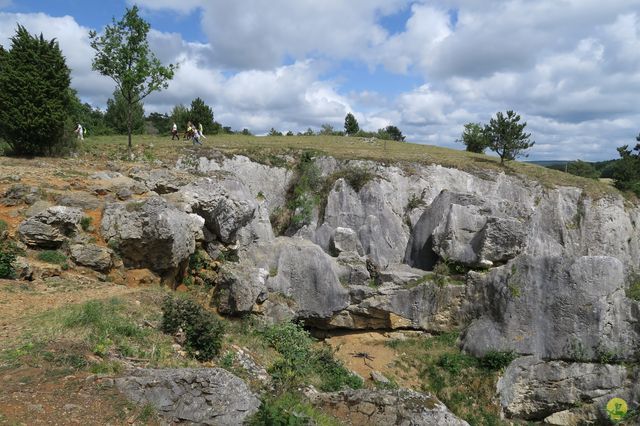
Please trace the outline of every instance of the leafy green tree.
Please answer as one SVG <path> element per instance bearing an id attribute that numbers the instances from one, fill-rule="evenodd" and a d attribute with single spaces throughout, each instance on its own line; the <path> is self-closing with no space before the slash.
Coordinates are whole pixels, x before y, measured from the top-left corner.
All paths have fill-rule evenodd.
<path id="1" fill-rule="evenodd" d="M 633 191 L 636 195 L 640 196 L 640 143 L 630 150 L 627 145 L 617 148 L 619 154 L 621 158 L 614 163 L 612 176 L 614 180 L 615 186 L 619 189 L 624 191 L 628 190 Z M 640 134 L 636 139 L 636 140 L 640 142 Z"/>
<path id="2" fill-rule="evenodd" d="M 205 104 L 201 98 L 198 97 L 192 101 L 191 106 L 189 113 L 190 119 L 194 125 L 202 124 L 204 132 L 209 132 L 213 129 L 214 117 L 212 108 Z"/>
<path id="3" fill-rule="evenodd" d="M 170 115 L 172 123 L 172 125 L 174 121 L 177 125 L 179 130 L 183 130 L 186 129 L 187 123 L 190 119 L 190 113 L 188 108 L 181 104 L 179 104 L 174 106 Z"/>
<path id="4" fill-rule="evenodd" d="M 33 37 L 23 26 L 18 25 L 16 33 L 11 39 L 11 47 L 8 51 L 3 48 L 0 52 L 0 137 L 4 139 L 16 154 L 50 154 L 65 141 L 65 125 L 69 116 L 71 104 L 70 73 L 57 41 L 44 39 L 42 34 Z"/>
<path id="5" fill-rule="evenodd" d="M 250 129 L 244 128 L 243 129 L 241 132 L 242 135 L 246 135 L 249 136 L 253 134 L 248 130 Z"/>
<path id="6" fill-rule="evenodd" d="M 142 134 L 144 129 L 144 109 L 141 102 L 137 102 L 133 104 L 129 104 L 120 91 L 116 90 L 113 94 L 113 98 L 107 99 L 107 109 L 105 115 L 105 123 L 118 134 Z"/>
<path id="7" fill-rule="evenodd" d="M 344 126 L 345 132 L 347 135 L 352 136 L 356 135 L 359 131 L 360 130 L 358 122 L 355 117 L 350 111 L 346 116 Z"/>
<path id="8" fill-rule="evenodd" d="M 277 131 L 276 129 L 272 127 L 269 132 L 268 135 L 269 136 L 283 136 L 282 132 Z"/>
<path id="9" fill-rule="evenodd" d="M 319 135 L 333 135 L 335 132 L 335 130 L 332 125 L 328 124 L 329 123 L 325 123 L 321 125 L 321 129 L 319 133 Z"/>
<path id="10" fill-rule="evenodd" d="M 489 141 L 483 127 L 480 123 L 468 123 L 464 125 L 464 130 L 459 141 L 463 143 L 466 147 L 467 152 L 484 153 L 484 150 L 489 146 Z"/>
<path id="11" fill-rule="evenodd" d="M 134 129 L 133 114 L 137 104 L 152 92 L 167 89 L 169 81 L 174 77 L 175 65 L 163 66 L 149 47 L 147 36 L 151 26 L 138 15 L 139 10 L 136 5 L 131 8 L 127 8 L 123 17 L 119 22 L 113 21 L 113 25 L 107 26 L 103 35 L 99 35 L 94 31 L 90 31 L 91 47 L 97 52 L 92 62 L 92 68 L 115 81 L 116 87 L 126 102 L 126 119 L 128 138 L 128 149 L 132 149 L 131 135 Z"/>
<path id="12" fill-rule="evenodd" d="M 78 97 L 76 91 L 69 88 L 71 97 L 70 116 L 67 122 L 66 129 L 73 129 L 79 123 L 81 124 L 86 132 L 93 136 L 112 134 L 113 130 L 108 127 L 105 120 L 105 112 L 86 103 L 82 103 Z"/>
<path id="13" fill-rule="evenodd" d="M 165 114 L 154 112 L 149 114 L 146 118 L 146 122 L 158 133 L 164 135 L 169 134 L 172 124 L 170 117 L 165 113 Z"/>
<path id="14" fill-rule="evenodd" d="M 490 123 L 486 125 L 484 131 L 488 139 L 488 148 L 497 153 L 501 160 L 501 165 L 506 160 L 513 160 L 520 156 L 528 156 L 525 152 L 536 143 L 530 140 L 530 134 L 524 132 L 527 122 L 519 123 L 521 117 L 513 111 L 509 110 L 505 116 L 502 112 L 498 112 L 495 118 L 491 118 Z"/>
<path id="15" fill-rule="evenodd" d="M 404 141 L 405 137 L 397 126 L 390 125 L 378 132 L 383 135 L 385 134 L 388 135 L 388 138 L 395 141 Z"/>
<path id="16" fill-rule="evenodd" d="M 567 173 L 574 175 L 583 177 L 587 178 L 596 179 L 600 177 L 600 174 L 592 164 L 581 160 L 578 160 L 567 163 Z"/>

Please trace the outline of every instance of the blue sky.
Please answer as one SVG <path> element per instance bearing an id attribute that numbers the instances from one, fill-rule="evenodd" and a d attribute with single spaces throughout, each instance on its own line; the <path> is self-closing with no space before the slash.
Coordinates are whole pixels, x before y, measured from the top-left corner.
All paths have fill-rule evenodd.
<path id="1" fill-rule="evenodd" d="M 178 103 L 188 104 L 198 95 L 213 107 L 217 120 L 236 129 L 247 128 L 260 135 L 272 128 L 297 131 L 327 123 L 341 129 L 346 112 L 353 112 L 362 127 L 371 131 L 389 124 L 398 125 L 411 141 L 462 149 L 457 140 L 466 122 L 487 122 L 497 111 L 516 110 L 523 117 L 536 142 L 529 159 L 569 159 L 600 160 L 617 157 L 616 146 L 634 143 L 640 128 L 640 104 L 637 93 L 640 88 L 640 0 L 563 0 L 430 0 L 270 0 L 138 0 L 142 15 L 151 25 L 150 44 L 162 61 L 181 64 L 168 90 L 150 96 L 145 103 L 146 111 L 168 112 Z M 132 1 L 0 0 L 0 44 L 7 46 L 18 22 L 48 38 L 57 38 L 72 70 L 72 84 L 84 101 L 103 108 L 113 91 L 113 83 L 91 70 L 92 51 L 88 44 L 88 30 L 100 31 L 114 17 L 119 18 Z"/>

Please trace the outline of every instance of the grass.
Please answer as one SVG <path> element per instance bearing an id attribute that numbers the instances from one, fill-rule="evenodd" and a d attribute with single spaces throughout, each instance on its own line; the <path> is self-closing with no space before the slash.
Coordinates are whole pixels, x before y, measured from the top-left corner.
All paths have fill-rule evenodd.
<path id="1" fill-rule="evenodd" d="M 499 417 L 500 409 L 495 399 L 495 387 L 500 370 L 513 359 L 513 354 L 499 352 L 495 352 L 482 359 L 477 359 L 460 352 L 457 345 L 458 333 L 454 332 L 431 337 L 416 338 L 405 340 L 395 340 L 388 342 L 388 346 L 393 347 L 400 355 L 395 362 L 398 368 L 418 370 L 422 390 L 436 395 L 452 412 L 470 423 L 477 426 L 506 425 Z"/>
<path id="2" fill-rule="evenodd" d="M 276 397 L 272 396 L 266 398 L 262 403 L 258 412 L 248 420 L 247 424 L 251 426 L 272 425 L 301 426 L 311 424 L 321 426 L 336 426 L 342 424 L 334 418 L 313 407 L 308 403 L 304 401 L 297 395 L 293 393 L 285 393 Z"/>
<path id="3" fill-rule="evenodd" d="M 310 150 L 344 160 L 358 159 L 378 161 L 383 163 L 404 166 L 413 163 L 426 165 L 437 164 L 462 170 L 484 176 L 487 170 L 505 173 L 509 175 L 521 175 L 539 182 L 545 187 L 564 186 L 572 186 L 584 189 L 593 198 L 619 192 L 605 183 L 530 164 L 513 161 L 502 166 L 496 157 L 440 147 L 401 142 L 377 140 L 367 143 L 363 138 L 336 136 L 321 136 L 305 137 L 299 136 L 263 137 L 240 135 L 209 135 L 202 148 L 195 149 L 188 144 L 180 145 L 171 141 L 169 137 L 146 135 L 134 136 L 133 154 L 144 160 L 144 152 L 153 143 L 154 157 L 162 161 L 174 162 L 177 158 L 196 153 L 206 156 L 214 149 L 227 155 L 242 154 L 262 163 L 287 167 L 286 155 L 296 155 L 303 150 Z M 126 136 L 102 136 L 87 138 L 81 149 L 86 155 L 108 159 L 128 159 Z"/>
<path id="4" fill-rule="evenodd" d="M 121 359 L 127 358 L 141 360 L 149 367 L 181 367 L 198 365 L 194 362 L 177 356 L 172 348 L 173 340 L 153 327 L 144 327 L 143 323 L 158 323 L 161 317 L 159 306 L 163 291 L 155 289 L 147 289 L 133 296 L 146 304 L 139 305 L 131 300 L 116 298 L 105 300 L 94 300 L 49 311 L 32 318 L 25 327 L 29 332 L 20 337 L 12 346 L 0 351 L 0 365 L 7 367 L 16 367 L 22 365 L 39 365 L 42 361 L 68 367 L 70 363 L 76 368 L 96 372 L 105 372 L 114 373 L 122 370 Z M 86 359 L 88 354 L 97 355 L 102 360 L 89 363 Z M 81 358 L 85 363 L 72 361 Z"/>
<path id="5" fill-rule="evenodd" d="M 57 250 L 45 250 L 38 253 L 37 258 L 42 261 L 47 263 L 56 264 L 61 266 L 67 264 L 68 259 L 65 254 Z"/>

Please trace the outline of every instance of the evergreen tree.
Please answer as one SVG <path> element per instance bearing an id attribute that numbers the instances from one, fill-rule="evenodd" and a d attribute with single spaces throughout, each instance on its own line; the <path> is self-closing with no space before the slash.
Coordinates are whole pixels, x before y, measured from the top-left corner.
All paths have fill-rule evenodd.
<path id="1" fill-rule="evenodd" d="M 92 68 L 102 74 L 110 77 L 115 81 L 117 89 L 125 100 L 126 110 L 126 121 L 128 137 L 128 149 L 132 148 L 131 135 L 134 129 L 134 111 L 146 96 L 155 91 L 166 89 L 169 81 L 173 78 L 175 66 L 171 64 L 167 67 L 163 66 L 149 47 L 147 36 L 151 26 L 138 15 L 139 8 L 135 5 L 131 9 L 127 9 L 122 19 L 105 28 L 105 34 L 98 36 L 95 31 L 90 31 L 91 47 L 97 52 L 92 63 Z"/>
<path id="2" fill-rule="evenodd" d="M 113 94 L 113 98 L 107 99 L 107 109 L 105 115 L 105 123 L 118 134 L 142 134 L 144 129 L 144 109 L 141 102 L 137 102 L 129 106 L 129 104 L 120 91 L 116 90 Z"/>
<path id="3" fill-rule="evenodd" d="M 180 132 L 186 130 L 187 122 L 190 121 L 189 109 L 182 105 L 183 104 L 179 104 L 174 106 L 170 115 L 172 123 L 173 125 L 174 121 L 177 125 Z"/>
<path id="4" fill-rule="evenodd" d="M 165 114 L 154 112 L 146 117 L 147 124 L 158 133 L 164 135 L 169 134 L 172 126 L 171 119 L 165 112 Z"/>
<path id="5" fill-rule="evenodd" d="M 484 153 L 484 150 L 489 146 L 489 141 L 484 129 L 480 123 L 468 123 L 464 125 L 464 130 L 459 141 L 463 143 L 466 147 L 467 152 Z"/>
<path id="6" fill-rule="evenodd" d="M 612 176 L 614 180 L 616 188 L 624 191 L 628 190 L 633 191 L 636 195 L 640 196 L 640 143 L 638 143 L 633 150 L 630 150 L 627 145 L 617 148 L 618 151 L 621 158 L 614 163 Z M 640 135 L 635 139 L 640 142 Z"/>
<path id="7" fill-rule="evenodd" d="M 509 110 L 505 115 L 500 112 L 497 113 L 495 118 L 491 118 L 489 125 L 485 126 L 485 132 L 488 139 L 488 148 L 497 153 L 501 160 L 501 165 L 506 160 L 513 160 L 519 156 L 528 156 L 525 152 L 536 143 L 530 140 L 531 135 L 524 132 L 527 122 L 519 123 L 521 117 L 513 111 Z"/>
<path id="8" fill-rule="evenodd" d="M 212 132 L 213 128 L 214 118 L 213 109 L 206 105 L 202 99 L 198 97 L 192 101 L 190 110 L 189 115 L 191 122 L 195 125 L 202 124 L 204 132 Z"/>
<path id="9" fill-rule="evenodd" d="M 346 115 L 345 120 L 344 126 L 345 132 L 348 136 L 352 136 L 356 135 L 359 131 L 360 130 L 358 122 L 353 114 L 351 112 Z"/>
<path id="10" fill-rule="evenodd" d="M 405 137 L 397 126 L 390 125 L 380 131 L 379 133 L 388 135 L 388 138 L 395 141 L 404 141 Z"/>
<path id="11" fill-rule="evenodd" d="M 44 40 L 42 33 L 39 37 L 30 35 L 24 27 L 19 25 L 15 34 L 11 39 L 11 46 L 10 50 L 0 49 L 0 137 L 4 139 L 16 154 L 50 154 L 65 141 L 65 128 L 71 107 L 70 72 L 56 40 Z"/>

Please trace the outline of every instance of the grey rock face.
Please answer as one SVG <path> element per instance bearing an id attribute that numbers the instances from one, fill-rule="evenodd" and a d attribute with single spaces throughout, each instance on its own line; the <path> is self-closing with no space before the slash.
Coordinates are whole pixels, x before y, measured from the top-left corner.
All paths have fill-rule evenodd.
<path id="1" fill-rule="evenodd" d="M 195 167 L 198 172 L 203 173 L 224 171 L 240 177 L 248 189 L 253 199 L 260 197 L 264 198 L 265 205 L 269 213 L 273 212 L 276 208 L 284 205 L 286 201 L 286 194 L 294 174 L 292 171 L 282 167 L 275 167 L 257 163 L 244 156 L 234 156 L 229 158 L 220 156 L 220 158 L 207 159 L 203 157 L 198 159 Z M 180 161 L 177 167 L 184 168 L 190 168 L 186 161 Z"/>
<path id="2" fill-rule="evenodd" d="M 349 300 L 348 290 L 340 284 L 335 260 L 323 252 L 321 248 L 307 240 L 297 238 L 279 237 L 270 242 L 253 245 L 245 252 L 240 253 L 240 261 L 237 267 L 233 267 L 235 279 L 229 282 L 228 295 L 248 295 L 248 297 L 236 298 L 235 302 L 228 304 L 232 307 L 237 306 L 248 307 L 248 302 L 255 302 L 258 295 L 266 288 L 270 292 L 283 296 L 292 306 L 297 317 L 301 319 L 313 319 L 330 318 L 334 313 L 347 307 Z M 277 298 L 270 296 L 266 303 Z M 237 303 L 244 299 L 247 303 Z M 273 312 L 280 312 L 277 308 Z"/>
<path id="3" fill-rule="evenodd" d="M 182 187 L 190 183 L 194 179 L 190 175 L 173 170 L 167 169 L 160 169 L 146 170 L 138 169 L 133 171 L 129 174 L 131 178 L 144 184 L 150 191 L 154 191 L 158 194 L 166 194 L 176 192 Z"/>
<path id="4" fill-rule="evenodd" d="M 579 405 L 594 403 L 604 406 L 608 400 L 622 391 L 627 380 L 627 369 L 621 365 L 614 365 L 583 363 L 570 363 L 562 361 L 553 361 L 547 362 L 530 356 L 515 360 L 505 371 L 504 375 L 498 382 L 497 389 L 502 407 L 508 416 L 532 420 L 541 420 L 554 413 L 574 408 Z"/>
<path id="5" fill-rule="evenodd" d="M 80 265 L 86 266 L 95 270 L 104 272 L 109 270 L 113 264 L 112 258 L 113 252 L 112 250 L 93 244 L 75 244 L 70 247 L 71 257 L 74 262 Z"/>
<path id="6" fill-rule="evenodd" d="M 496 262 L 505 262 L 520 253 L 524 249 L 525 235 L 524 224 L 513 218 L 501 217 L 504 206 L 497 201 L 490 202 L 474 195 L 454 193 L 443 191 L 426 209 L 414 228 L 407 249 L 405 260 L 410 265 L 428 270 L 432 269 L 438 259 L 446 259 L 472 267 L 480 266 L 485 267 L 491 266 Z"/>
<path id="7" fill-rule="evenodd" d="M 522 256 L 511 264 L 493 269 L 486 274 L 470 273 L 469 296 L 466 311 L 470 318 L 474 318 L 464 337 L 463 348 L 475 355 L 481 356 L 490 350 L 514 350 L 521 354 L 532 354 L 547 359 L 596 360 L 599 354 L 611 352 L 619 359 L 634 360 L 638 357 L 637 348 L 640 343 L 639 322 L 640 310 L 637 303 L 625 298 L 623 264 L 615 258 L 602 256 L 587 256 L 574 259 L 561 257 L 541 258 Z"/>
<path id="8" fill-rule="evenodd" d="M 253 219 L 257 204 L 255 200 L 241 181 L 232 177 L 225 177 L 221 179 L 204 178 L 182 188 L 180 194 L 183 200 L 191 211 L 204 218 L 206 226 L 222 243 L 229 244 L 235 242 L 237 232 Z"/>
<path id="9" fill-rule="evenodd" d="M 238 264 L 224 264 L 219 274 L 219 281 L 216 291 L 218 295 L 217 306 L 220 313 L 233 315 L 251 312 L 260 295 L 266 293 L 266 287 L 265 282 L 269 272 L 263 269 L 257 269 L 251 265 L 244 263 Z"/>
<path id="10" fill-rule="evenodd" d="M 24 203 L 30 205 L 40 199 L 40 192 L 39 188 L 30 186 L 23 184 L 14 184 L 5 192 L 0 200 L 0 203 L 7 206 L 15 206 Z"/>
<path id="11" fill-rule="evenodd" d="M 22 222 L 18 228 L 18 237 L 26 244 L 33 247 L 50 248 L 57 248 L 68 238 L 74 235 L 78 230 L 78 225 L 82 216 L 82 212 L 80 209 L 61 206 L 54 206 L 43 211 Z"/>
<path id="12" fill-rule="evenodd" d="M 102 207 L 103 203 L 101 200 L 90 194 L 85 192 L 77 192 L 75 193 L 70 193 L 62 195 L 56 197 L 56 204 L 59 205 L 79 208 L 83 210 L 92 210 L 97 209 Z"/>
<path id="13" fill-rule="evenodd" d="M 169 369 L 163 370 L 143 369 L 135 371 L 133 375 L 115 379 L 116 387 L 132 401 L 139 404 L 152 404 L 162 416 L 171 421 L 208 425 L 242 425 L 244 421 L 258 410 L 260 401 L 242 380 L 223 369 L 214 368 L 210 369 Z"/>
<path id="14" fill-rule="evenodd" d="M 469 424 L 452 414 L 443 403 L 433 396 L 409 390 L 400 390 L 386 391 L 361 389 L 330 393 L 306 392 L 312 404 L 331 413 L 338 415 L 349 424 L 366 426 L 375 425 L 399 425 L 404 426 L 421 425 L 444 426 L 464 426 Z"/>
<path id="15" fill-rule="evenodd" d="M 116 203 L 107 205 L 104 211 L 101 225 L 103 237 L 109 241 L 113 240 L 126 266 L 136 268 L 147 268 L 160 272 L 178 268 L 195 250 L 195 241 L 202 233 L 203 219 L 197 215 L 185 213 L 168 204 L 164 199 L 158 197 L 154 197 L 142 202 Z"/>

